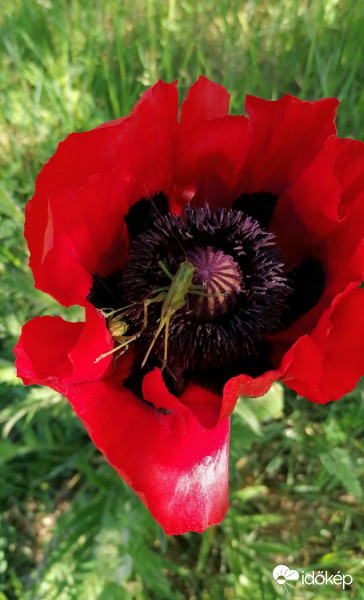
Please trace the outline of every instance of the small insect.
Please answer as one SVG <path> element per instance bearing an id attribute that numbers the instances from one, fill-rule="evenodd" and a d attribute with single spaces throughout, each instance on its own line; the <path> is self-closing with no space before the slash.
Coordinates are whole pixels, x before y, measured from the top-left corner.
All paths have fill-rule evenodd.
<path id="1" fill-rule="evenodd" d="M 191 294 L 208 297 L 227 295 L 226 293 L 211 294 L 207 293 L 205 285 L 197 285 L 192 283 L 195 268 L 188 260 L 180 264 L 175 275 L 171 274 L 167 267 L 162 261 L 158 261 L 158 265 L 171 282 L 170 285 L 155 289 L 151 293 L 143 302 L 144 306 L 144 310 L 143 323 L 141 328 L 136 334 L 129 336 L 124 335 L 129 327 L 123 319 L 125 312 L 130 306 L 122 308 L 104 315 L 108 319 L 112 317 L 111 321 L 108 321 L 108 327 L 114 340 L 121 343 L 112 350 L 99 356 L 95 362 L 121 349 L 121 354 L 126 351 L 130 343 L 134 341 L 140 337 L 147 327 L 148 321 L 148 308 L 151 303 L 163 302 L 158 327 L 148 348 L 141 365 L 142 369 L 145 365 L 147 360 L 159 335 L 165 328 L 164 337 L 164 355 L 161 370 L 166 367 L 168 356 L 168 339 L 170 319 L 175 313 L 186 305 L 186 295 Z"/>
<path id="2" fill-rule="evenodd" d="M 101 309 L 100 311 L 106 319 L 108 328 L 112 337 L 111 338 L 120 344 L 110 351 L 99 356 L 94 362 L 96 363 L 107 356 L 119 350 L 122 350 L 121 354 L 127 350 L 130 343 L 138 338 L 141 332 L 127 337 L 125 334 L 127 332 L 128 326 L 127 322 L 123 318 L 125 311 L 133 305 L 128 305 L 128 306 L 118 309 L 106 312 L 105 310 Z"/>

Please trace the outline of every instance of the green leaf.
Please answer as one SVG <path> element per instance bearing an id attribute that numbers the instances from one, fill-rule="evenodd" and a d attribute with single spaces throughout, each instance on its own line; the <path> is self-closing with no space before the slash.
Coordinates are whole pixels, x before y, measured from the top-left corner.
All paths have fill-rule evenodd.
<path id="1" fill-rule="evenodd" d="M 17 456 L 19 456 L 28 452 L 32 449 L 26 446 L 20 446 L 7 441 L 0 441 L 0 463 L 8 461 Z"/>
<path id="2" fill-rule="evenodd" d="M 246 502 L 254 498 L 267 495 L 269 491 L 269 487 L 262 485 L 253 485 L 251 486 L 247 486 L 235 492 L 233 496 L 239 500 Z"/>
<path id="3" fill-rule="evenodd" d="M 319 454 L 320 459 L 324 467 L 328 473 L 337 479 L 342 483 L 349 493 L 357 497 L 362 497 L 362 490 L 360 482 L 355 472 L 353 463 L 347 450 L 342 448 L 335 448 L 328 452 Z"/>
<path id="4" fill-rule="evenodd" d="M 284 404 L 284 389 L 282 384 L 276 381 L 264 396 L 255 398 L 245 397 L 240 397 L 236 406 L 235 411 L 244 421 L 257 435 L 261 435 L 261 423 L 267 419 L 278 419 L 282 417 Z"/>

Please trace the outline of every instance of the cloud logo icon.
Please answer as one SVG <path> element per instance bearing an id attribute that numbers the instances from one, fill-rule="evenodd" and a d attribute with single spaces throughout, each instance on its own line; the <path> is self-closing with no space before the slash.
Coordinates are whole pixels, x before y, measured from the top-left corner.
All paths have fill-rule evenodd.
<path id="1" fill-rule="evenodd" d="M 274 568 L 273 572 L 273 576 L 276 581 L 279 585 L 285 586 L 286 585 L 290 585 L 289 582 L 296 581 L 299 579 L 299 575 L 298 571 L 289 569 L 286 565 L 279 565 Z"/>

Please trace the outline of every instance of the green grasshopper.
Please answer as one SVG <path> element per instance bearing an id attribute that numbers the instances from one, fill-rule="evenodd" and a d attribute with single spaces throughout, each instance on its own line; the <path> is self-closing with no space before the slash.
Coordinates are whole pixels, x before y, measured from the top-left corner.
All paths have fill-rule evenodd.
<path id="1" fill-rule="evenodd" d="M 144 301 L 144 314 L 142 327 L 137 333 L 131 336 L 125 336 L 128 326 L 122 319 L 128 307 L 123 308 L 104 315 L 107 318 L 117 313 L 121 313 L 118 316 L 113 318 L 108 324 L 109 329 L 114 339 L 121 343 L 112 350 L 99 356 L 95 362 L 96 362 L 117 351 L 122 350 L 121 354 L 126 351 L 130 343 L 139 338 L 146 329 L 148 321 L 148 308 L 151 303 L 162 302 L 161 314 L 158 327 L 154 335 L 151 343 L 144 357 L 141 368 L 145 366 L 147 360 L 160 333 L 165 329 L 164 338 L 164 356 L 161 371 L 166 367 L 168 355 L 168 336 L 170 320 L 175 313 L 186 305 L 186 295 L 191 294 L 208 297 L 223 295 L 226 293 L 214 294 L 210 294 L 206 293 L 206 288 L 202 285 L 196 285 L 192 283 L 195 268 L 190 262 L 186 261 L 180 264 L 175 275 L 171 274 L 166 266 L 162 261 L 158 261 L 158 265 L 165 274 L 171 281 L 170 285 L 152 290 L 153 297 L 147 297 Z"/>

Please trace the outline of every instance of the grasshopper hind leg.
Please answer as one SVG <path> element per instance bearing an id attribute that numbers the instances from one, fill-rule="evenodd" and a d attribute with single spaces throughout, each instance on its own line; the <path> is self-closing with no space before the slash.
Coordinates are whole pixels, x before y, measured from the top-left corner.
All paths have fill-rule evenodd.
<path id="1" fill-rule="evenodd" d="M 93 363 L 97 363 L 102 359 L 110 355 L 119 350 L 123 350 L 115 357 L 118 358 L 128 349 L 129 344 L 139 338 L 140 334 L 140 331 L 136 334 L 131 336 L 125 336 L 118 341 L 122 340 L 120 344 L 111 350 L 107 352 L 100 355 Z"/>
<path id="2" fill-rule="evenodd" d="M 166 317 L 165 327 L 164 346 L 164 357 L 161 369 L 162 372 L 164 370 L 167 364 L 168 354 L 168 341 L 170 316 L 169 312 Z"/>

